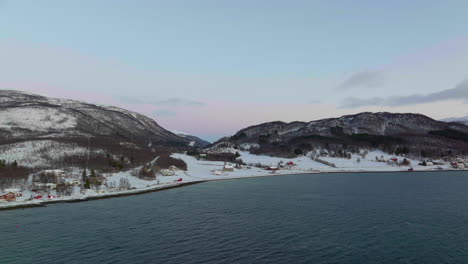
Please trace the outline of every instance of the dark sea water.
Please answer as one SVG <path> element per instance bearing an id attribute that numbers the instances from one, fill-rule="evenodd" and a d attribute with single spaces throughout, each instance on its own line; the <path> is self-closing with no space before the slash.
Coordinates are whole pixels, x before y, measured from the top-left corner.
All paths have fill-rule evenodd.
<path id="1" fill-rule="evenodd" d="M 0 263 L 179 263 L 392 263 L 468 263 L 468 172 L 419 173 L 383 173 L 300 175 L 211 182 L 142 195 L 70 204 L 57 204 L 42 208 L 7 211 L 0 211 Z"/>

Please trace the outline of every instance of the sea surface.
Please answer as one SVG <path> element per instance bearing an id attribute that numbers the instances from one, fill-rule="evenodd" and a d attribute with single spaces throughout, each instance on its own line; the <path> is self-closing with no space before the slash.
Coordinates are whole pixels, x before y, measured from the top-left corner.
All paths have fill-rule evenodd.
<path id="1" fill-rule="evenodd" d="M 44 208 L 33 208 L 0 212 L 0 263 L 100 263 L 214 263 L 354 263 L 358 264 L 373 263 L 468 263 L 468 172 L 415 172 L 411 173 L 356 173 L 279 176 L 203 183 L 180 188 L 140 195 L 78 203 L 49 205 Z"/>

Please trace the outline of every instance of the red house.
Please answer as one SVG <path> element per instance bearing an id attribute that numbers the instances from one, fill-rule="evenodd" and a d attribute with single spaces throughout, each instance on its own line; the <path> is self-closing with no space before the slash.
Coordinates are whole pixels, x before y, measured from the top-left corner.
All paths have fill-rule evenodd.
<path id="1" fill-rule="evenodd" d="M 184 179 L 180 178 L 176 181 L 178 182 L 182 182 L 183 180 Z"/>
<path id="2" fill-rule="evenodd" d="M 34 199 L 41 199 L 44 197 L 41 195 L 38 195 L 34 196 Z"/>
<path id="3" fill-rule="evenodd" d="M 8 193 L 1 195 L 0 196 L 0 200 L 13 201 L 17 200 L 16 199 L 16 194 L 12 192 L 8 192 Z"/>
<path id="4" fill-rule="evenodd" d="M 9 189 L 5 189 L 5 192 L 8 193 L 13 193 L 17 196 L 15 197 L 21 197 L 22 195 L 22 193 L 20 189 L 18 188 L 11 188 Z"/>

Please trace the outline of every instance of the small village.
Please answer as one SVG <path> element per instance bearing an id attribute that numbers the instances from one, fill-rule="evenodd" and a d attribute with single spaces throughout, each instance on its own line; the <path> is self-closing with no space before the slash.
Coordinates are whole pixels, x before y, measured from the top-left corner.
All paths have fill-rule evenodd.
<path id="1" fill-rule="evenodd" d="M 165 168 L 156 168 L 155 163 L 157 159 L 141 167 L 124 171 L 113 170 L 109 172 L 98 172 L 93 169 L 88 173 L 77 169 L 73 170 L 65 170 L 59 169 L 45 170 L 29 175 L 28 184 L 21 186 L 6 186 L 7 188 L 0 189 L 0 204 L 19 203 L 33 203 L 50 202 L 59 200 L 82 199 L 89 197 L 97 197 L 149 189 L 177 185 L 184 183 L 202 181 L 246 177 L 255 177 L 276 174 L 287 174 L 368 171 L 417 171 L 440 170 L 462 170 L 468 167 L 468 160 L 460 158 L 453 161 L 431 160 L 418 161 L 399 156 L 393 156 L 382 153 L 362 153 L 344 158 L 332 157 L 323 153 L 319 156 L 312 155 L 289 159 L 257 155 L 235 150 L 230 150 L 236 153 L 235 162 L 215 161 L 208 160 L 207 153 L 199 153 L 195 155 L 179 154 L 173 154 L 171 158 L 179 162 L 183 160 L 186 168 L 179 168 L 174 165 L 170 165 Z M 374 158 L 370 158 L 373 154 L 377 154 Z"/>
<path id="2" fill-rule="evenodd" d="M 149 178 L 133 176 L 129 174 L 125 177 L 118 178 L 112 177 L 113 173 L 104 173 L 100 174 L 92 170 L 89 176 L 80 177 L 76 171 L 67 171 L 59 169 L 47 170 L 41 171 L 30 176 L 29 184 L 24 185 L 20 188 L 10 188 L 0 189 L 0 203 L 5 202 L 29 202 L 52 201 L 61 198 L 83 197 L 101 195 L 122 192 L 136 189 L 142 185 L 132 186 L 132 182 L 136 180 L 147 181 L 146 187 L 157 185 L 170 182 L 182 182 L 182 178 L 173 179 L 179 169 L 173 165 L 170 168 L 161 170 L 159 177 L 172 176 L 170 180 L 161 181 L 155 177 Z"/>

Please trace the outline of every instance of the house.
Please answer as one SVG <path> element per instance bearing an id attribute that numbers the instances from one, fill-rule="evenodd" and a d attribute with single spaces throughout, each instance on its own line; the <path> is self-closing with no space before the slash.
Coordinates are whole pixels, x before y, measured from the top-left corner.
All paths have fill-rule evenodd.
<path id="1" fill-rule="evenodd" d="M 391 158 L 393 159 L 388 159 L 386 162 L 387 164 L 391 166 L 395 166 L 399 165 L 397 160 L 398 160 L 397 158 L 395 162 L 395 159 Z"/>
<path id="2" fill-rule="evenodd" d="M 48 199 L 54 199 L 58 197 L 55 195 L 48 194 Z"/>
<path id="3" fill-rule="evenodd" d="M 22 193 L 20 189 L 16 188 L 12 188 L 8 189 L 5 189 L 5 192 L 8 193 L 13 193 L 17 196 L 15 197 L 21 197 L 22 195 Z"/>
<path id="4" fill-rule="evenodd" d="M 224 164 L 223 169 L 223 171 L 234 171 L 234 166 L 228 164 Z"/>
<path id="5" fill-rule="evenodd" d="M 279 170 L 279 168 L 275 166 L 272 165 L 272 166 L 267 167 L 266 170 L 274 171 Z"/>
<path id="6" fill-rule="evenodd" d="M 52 183 L 40 183 L 36 182 L 35 185 L 35 186 L 44 188 L 49 189 L 55 189 L 57 185 L 58 184 Z"/>
<path id="7" fill-rule="evenodd" d="M 292 161 L 290 161 L 286 163 L 288 166 L 295 166 L 296 164 Z"/>
<path id="8" fill-rule="evenodd" d="M 44 197 L 40 194 L 36 195 L 32 198 L 37 199 L 41 199 Z"/>
<path id="9" fill-rule="evenodd" d="M 394 157 L 390 159 L 390 160 L 394 162 L 398 162 L 398 158 Z"/>
<path id="10" fill-rule="evenodd" d="M 214 175 L 222 175 L 222 171 L 218 170 L 216 170 L 215 172 L 214 170 Z"/>
<path id="11" fill-rule="evenodd" d="M 161 169 L 160 172 L 163 176 L 174 176 L 175 174 L 176 173 L 172 170 L 168 169 Z"/>
<path id="12" fill-rule="evenodd" d="M 171 166 L 170 165 L 168 169 L 172 171 L 178 171 L 179 170 L 176 166 L 172 165 Z"/>
<path id="13" fill-rule="evenodd" d="M 452 162 L 452 164 L 451 162 L 452 168 L 459 169 L 463 169 L 465 168 L 465 164 L 463 163 L 456 162 Z"/>
<path id="14" fill-rule="evenodd" d="M 53 183 L 46 183 L 45 187 L 49 189 L 56 189 L 57 184 Z"/>
<path id="15" fill-rule="evenodd" d="M 12 192 L 10 192 L 0 195 L 0 200 L 3 201 L 15 201 L 17 196 L 16 195 L 16 194 Z"/>
<path id="16" fill-rule="evenodd" d="M 48 176 L 62 177 L 65 176 L 65 172 L 62 170 L 58 169 L 54 169 L 52 170 L 44 170 L 43 172 Z"/>
<path id="17" fill-rule="evenodd" d="M 207 154 L 204 153 L 200 153 L 199 156 L 201 158 L 206 158 Z"/>
<path id="18" fill-rule="evenodd" d="M 81 185 L 81 181 L 79 180 L 74 179 L 71 179 L 67 180 L 67 183 L 71 185 Z"/>

